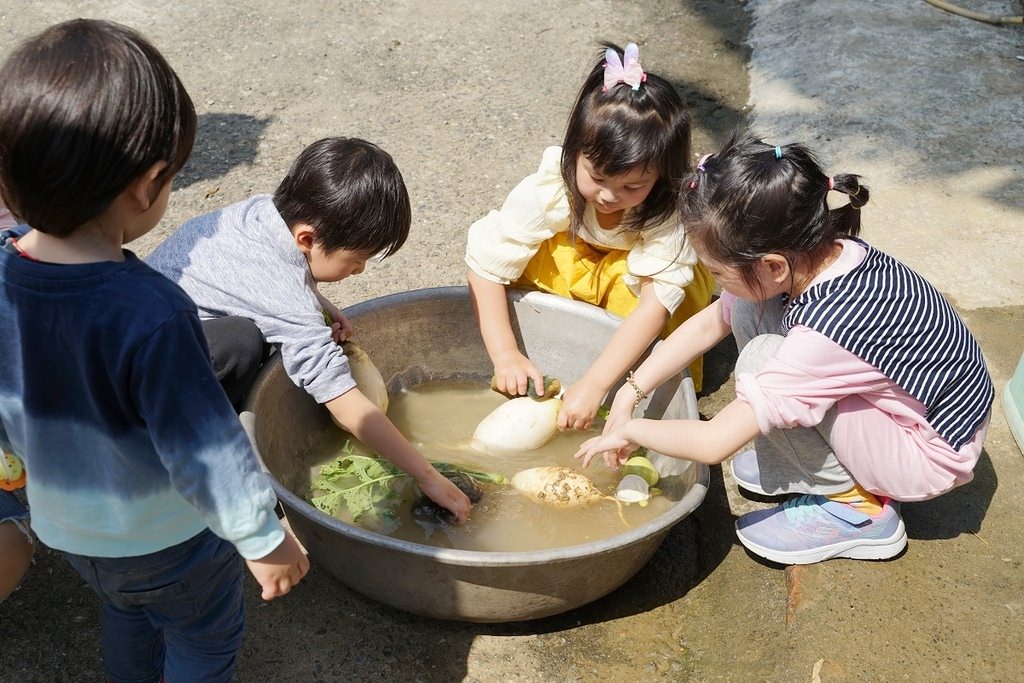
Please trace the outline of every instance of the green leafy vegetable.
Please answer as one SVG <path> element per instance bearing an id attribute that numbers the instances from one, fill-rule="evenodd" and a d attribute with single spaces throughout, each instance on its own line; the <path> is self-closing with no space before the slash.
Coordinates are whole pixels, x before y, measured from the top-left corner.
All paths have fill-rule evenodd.
<path id="1" fill-rule="evenodd" d="M 431 461 L 431 464 L 440 472 L 446 475 L 460 473 L 482 482 L 500 485 L 507 483 L 507 478 L 503 475 L 499 473 L 491 473 L 471 469 L 461 466 L 443 462 Z"/>
<path id="2" fill-rule="evenodd" d="M 346 510 L 353 521 L 365 527 L 386 533 L 394 530 L 398 524 L 396 509 L 401 501 L 401 493 L 412 477 L 381 457 L 363 455 L 353 452 L 350 442 L 346 442 L 342 449 L 342 454 L 333 461 L 322 466 L 317 477 L 311 483 L 312 490 L 320 494 L 311 497 L 311 504 L 325 513 L 334 516 L 342 509 Z M 432 462 L 435 468 L 443 474 L 461 473 L 482 482 L 494 484 L 506 484 L 506 478 L 500 474 L 479 471 L 448 463 Z"/>

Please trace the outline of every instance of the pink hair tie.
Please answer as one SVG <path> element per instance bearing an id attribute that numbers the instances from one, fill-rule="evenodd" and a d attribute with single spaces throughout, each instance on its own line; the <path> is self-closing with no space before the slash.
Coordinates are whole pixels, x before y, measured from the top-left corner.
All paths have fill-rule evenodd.
<path id="1" fill-rule="evenodd" d="M 707 171 L 704 166 L 705 162 L 714 154 L 709 153 L 702 156 L 699 161 L 695 169 L 695 173 L 703 173 Z M 689 189 L 695 189 L 697 182 L 696 175 L 689 185 Z"/>
<path id="2" fill-rule="evenodd" d="M 830 176 L 828 178 L 828 190 L 831 190 L 830 191 L 834 189 L 834 178 Z"/>
<path id="3" fill-rule="evenodd" d="M 646 81 L 647 77 L 639 62 L 639 53 L 638 46 L 631 42 L 625 48 L 622 61 L 614 48 L 607 48 L 605 53 L 604 76 L 603 92 L 620 83 L 625 83 L 631 86 L 634 91 L 638 90 L 642 82 Z"/>

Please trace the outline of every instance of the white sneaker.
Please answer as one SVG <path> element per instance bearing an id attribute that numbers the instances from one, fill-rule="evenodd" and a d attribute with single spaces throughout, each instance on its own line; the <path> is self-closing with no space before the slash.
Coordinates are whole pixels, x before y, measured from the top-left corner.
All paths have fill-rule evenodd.
<path id="1" fill-rule="evenodd" d="M 761 486 L 756 451 L 751 449 L 740 453 L 733 457 L 730 466 L 732 477 L 740 487 L 748 491 L 765 496 L 776 495 L 767 493 Z"/>
<path id="2" fill-rule="evenodd" d="M 906 531 L 895 501 L 882 499 L 883 509 L 873 517 L 863 514 L 848 504 L 832 501 L 823 496 L 804 495 L 771 509 L 757 511 L 741 516 L 736 523 L 736 530 L 740 541 L 748 550 L 761 557 L 780 564 L 811 564 L 834 558 L 873 560 L 889 559 L 899 554 L 907 545 Z"/>

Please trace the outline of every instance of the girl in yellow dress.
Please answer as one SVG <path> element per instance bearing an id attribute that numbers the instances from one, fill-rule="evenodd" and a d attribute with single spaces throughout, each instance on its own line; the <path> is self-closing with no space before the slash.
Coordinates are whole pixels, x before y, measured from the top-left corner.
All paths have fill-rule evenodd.
<path id="1" fill-rule="evenodd" d="M 518 348 L 509 319 L 505 287 L 536 289 L 597 305 L 624 318 L 622 324 L 583 377 L 566 389 L 558 423 L 560 429 L 587 429 L 606 395 L 658 336 L 664 338 L 683 321 L 710 304 L 713 280 L 690 247 L 676 210 L 681 178 L 690 171 L 690 121 L 676 90 L 667 80 L 642 70 L 636 45 L 630 42 L 624 51 L 608 43 L 580 90 L 569 119 L 563 145 L 545 149 L 538 171 L 516 185 L 501 208 L 476 221 L 470 228 L 466 255 L 470 290 L 484 342 L 494 367 L 497 389 L 516 395 L 526 394 L 529 378 L 543 387 L 543 374 Z M 702 382 L 700 358 L 689 368 L 697 390 Z"/>

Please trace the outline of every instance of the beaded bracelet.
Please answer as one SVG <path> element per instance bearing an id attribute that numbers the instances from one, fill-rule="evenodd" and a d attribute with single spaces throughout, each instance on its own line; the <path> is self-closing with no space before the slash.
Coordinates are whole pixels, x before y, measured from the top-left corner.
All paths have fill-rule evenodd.
<path id="1" fill-rule="evenodd" d="M 627 376 L 627 382 L 633 389 L 636 395 L 636 399 L 634 403 L 634 409 L 638 407 L 643 400 L 647 398 L 647 393 L 642 390 L 637 384 L 632 371 L 630 371 Z"/>

